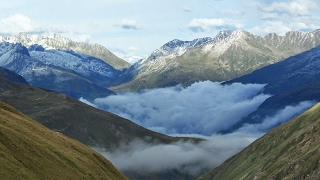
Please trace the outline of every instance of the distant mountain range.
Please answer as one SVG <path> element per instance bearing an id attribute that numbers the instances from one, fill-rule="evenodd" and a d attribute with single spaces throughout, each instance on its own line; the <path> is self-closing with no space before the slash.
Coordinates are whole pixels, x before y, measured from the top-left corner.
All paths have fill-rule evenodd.
<path id="1" fill-rule="evenodd" d="M 164 45 L 155 51 L 149 56 L 130 67 L 118 80 L 119 85 L 110 89 L 117 91 L 135 91 L 147 88 L 151 88 L 169 86 L 178 84 L 189 85 L 197 81 L 209 80 L 214 81 L 226 81 L 250 73 L 255 70 L 273 63 L 278 62 L 288 57 L 310 49 L 320 44 L 320 30 L 308 33 L 296 32 L 288 32 L 283 36 L 279 36 L 275 34 L 269 34 L 263 37 L 257 36 L 243 30 L 236 30 L 234 31 L 223 31 L 213 38 L 207 38 L 197 39 L 193 41 L 184 41 L 174 40 Z"/>
<path id="2" fill-rule="evenodd" d="M 32 45 L 36 44 L 40 45 L 46 49 L 51 49 L 62 50 L 73 51 L 81 54 L 85 54 L 91 56 L 101 59 L 113 67 L 118 70 L 123 70 L 129 68 L 130 64 L 124 60 L 119 58 L 112 53 L 107 49 L 101 45 L 97 44 L 90 44 L 82 42 L 75 42 L 70 39 L 57 34 L 50 35 L 38 34 L 34 34 L 20 33 L 12 37 L 0 36 L 0 42 L 20 43 L 24 46 L 28 48 Z"/>
<path id="3" fill-rule="evenodd" d="M 318 104 L 298 117 L 290 121 L 275 128 L 254 142 L 239 153 L 231 157 L 218 167 L 201 176 L 198 180 L 210 180 L 233 179 L 315 179 L 319 179 L 320 168 L 319 163 L 320 155 L 319 151 L 320 143 L 319 139 L 320 135 L 320 113 L 320 104 Z"/>

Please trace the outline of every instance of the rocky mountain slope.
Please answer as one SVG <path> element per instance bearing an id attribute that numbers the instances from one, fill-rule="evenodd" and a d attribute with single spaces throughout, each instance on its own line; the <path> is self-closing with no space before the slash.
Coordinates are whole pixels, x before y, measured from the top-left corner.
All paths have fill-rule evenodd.
<path id="1" fill-rule="evenodd" d="M 55 34 L 51 35 L 37 34 L 32 34 L 20 33 L 12 37 L 0 36 L 0 42 L 20 43 L 28 48 L 32 45 L 37 44 L 42 46 L 46 49 L 67 50 L 71 50 L 78 53 L 83 54 L 89 55 L 103 60 L 118 70 L 128 69 L 131 65 L 124 60 L 119 58 L 112 53 L 101 45 L 97 44 L 90 44 L 82 42 L 75 42 L 67 38 L 60 35 Z"/>
<path id="2" fill-rule="evenodd" d="M 295 56 L 290 57 L 282 61 L 265 67 L 257 70 L 251 73 L 227 82 L 226 83 L 240 82 L 243 83 L 254 83 L 267 84 L 263 91 L 264 93 L 277 94 L 300 86 L 320 79 L 320 46 L 316 47 Z"/>
<path id="3" fill-rule="evenodd" d="M 242 30 L 236 30 L 234 31 L 224 31 L 219 33 L 216 37 L 198 41 L 200 43 L 181 43 L 181 41 L 175 40 L 166 44 L 153 52 L 149 57 L 134 64 L 118 81 L 123 84 L 110 88 L 116 91 L 135 91 L 147 88 L 151 88 L 167 86 L 179 84 L 189 85 L 196 81 L 210 80 L 213 81 L 226 81 L 250 73 L 255 70 L 270 64 L 272 64 L 288 57 L 310 49 L 320 44 L 320 30 L 308 33 L 294 32 L 289 32 L 284 36 L 279 36 L 275 34 L 270 34 L 263 37 L 257 36 Z"/>
<path id="4" fill-rule="evenodd" d="M 119 75 L 120 71 L 116 70 L 106 63 L 99 59 L 86 55 L 76 53 L 72 51 L 46 50 L 38 45 L 32 45 L 28 49 L 20 44 L 15 44 L 4 42 L 0 43 L 0 66 L 7 68 L 21 75 L 32 85 L 57 91 L 71 96 L 75 98 L 86 97 L 87 98 L 103 97 L 113 93 L 105 87 Z"/>
<path id="5" fill-rule="evenodd" d="M 320 86 L 320 45 L 310 50 L 288 58 L 280 62 L 264 67 L 244 76 L 225 82 L 227 84 L 238 82 L 246 84 L 247 83 L 251 83 L 266 84 L 261 93 L 264 93 L 273 95 L 260 105 L 257 110 L 236 124 L 232 129 L 235 129 L 246 123 L 259 123 L 268 116 L 270 117 L 277 113 L 280 110 L 290 105 L 296 105 L 300 102 L 305 101 L 312 101 L 319 102 L 320 100 L 319 92 Z"/>
<path id="6" fill-rule="evenodd" d="M 50 130 L 37 122 L 29 118 L 10 106 L 0 101 L 0 173 L 1 179 L 33 179 L 31 180 L 40 179 L 127 179 L 124 175 L 115 168 L 109 161 L 99 154 L 88 147 L 78 142 L 63 135 Z"/>
<path id="7" fill-rule="evenodd" d="M 319 163 L 320 155 L 319 151 L 320 143 L 320 104 L 318 104 L 298 117 L 293 119 L 286 123 L 272 130 L 259 139 L 254 142 L 242 151 L 230 158 L 221 165 L 200 177 L 199 180 L 230 179 L 246 179 L 250 180 L 259 179 L 311 179 L 319 179 L 320 175 L 320 168 Z"/>

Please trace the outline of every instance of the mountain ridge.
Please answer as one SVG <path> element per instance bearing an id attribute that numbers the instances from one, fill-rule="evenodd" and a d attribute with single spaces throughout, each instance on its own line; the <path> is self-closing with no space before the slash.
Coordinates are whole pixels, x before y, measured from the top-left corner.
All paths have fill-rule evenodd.
<path id="1" fill-rule="evenodd" d="M 115 69 L 122 70 L 129 68 L 131 64 L 120 58 L 119 58 L 107 49 L 101 45 L 96 43 L 94 44 L 90 44 L 83 42 L 75 42 L 70 39 L 57 34 L 50 35 L 40 34 L 34 34 L 20 33 L 12 37 L 0 36 L 0 42 L 20 43 L 28 48 L 29 47 L 34 44 L 38 44 L 42 46 L 46 49 L 68 50 L 72 50 L 78 53 L 85 54 L 101 59 L 115 68 Z"/>
<path id="2" fill-rule="evenodd" d="M 279 36 L 274 34 L 270 34 L 263 37 L 255 35 L 243 30 L 236 30 L 232 31 L 222 31 L 216 37 L 211 40 L 196 47 L 188 48 L 183 48 L 182 53 L 175 55 L 175 52 L 164 56 L 152 56 L 161 51 L 161 47 L 149 56 L 154 60 L 141 60 L 130 67 L 120 78 L 121 83 L 110 88 L 115 91 L 137 91 L 145 89 L 168 86 L 179 84 L 187 86 L 194 82 L 207 80 L 214 81 L 226 81 L 250 73 L 255 70 L 282 60 L 288 57 L 310 49 L 320 44 L 320 31 L 315 31 L 306 33 L 296 32 L 289 32 L 284 36 Z M 294 42 L 289 39 L 296 39 L 302 42 Z M 178 49 L 182 46 L 178 46 L 170 49 Z"/>

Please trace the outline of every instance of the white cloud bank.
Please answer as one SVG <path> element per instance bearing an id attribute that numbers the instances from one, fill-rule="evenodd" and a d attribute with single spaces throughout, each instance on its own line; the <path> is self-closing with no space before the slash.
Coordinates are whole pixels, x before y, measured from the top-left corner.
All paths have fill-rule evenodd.
<path id="1" fill-rule="evenodd" d="M 139 140 L 134 141 L 127 145 L 123 145 L 112 153 L 95 149 L 109 160 L 121 171 L 130 171 L 137 172 L 141 174 L 165 172 L 175 170 L 192 175 L 198 175 L 211 168 L 219 165 L 229 157 L 241 150 L 253 141 L 257 136 L 253 137 L 240 133 L 233 133 L 235 134 L 221 135 L 213 135 L 206 140 L 197 144 L 189 142 L 180 142 L 169 144 L 160 144 L 152 145 Z"/>
<path id="2" fill-rule="evenodd" d="M 199 175 L 210 169 L 218 166 L 230 157 L 240 151 L 262 135 L 268 130 L 273 127 L 287 121 L 308 109 L 316 103 L 313 102 L 305 101 L 293 106 L 288 106 L 278 112 L 275 116 L 266 118 L 259 124 L 246 124 L 235 132 L 228 134 L 214 134 L 209 137 L 205 137 L 206 141 L 196 144 L 189 142 L 178 142 L 170 144 L 148 144 L 139 140 L 134 141 L 126 145 L 124 144 L 112 152 L 103 151 L 99 149 L 94 148 L 113 163 L 119 170 L 135 172 L 142 174 L 155 173 L 161 173 L 174 170 L 191 175 Z M 203 138 L 205 136 L 197 136 Z"/>
<path id="3" fill-rule="evenodd" d="M 239 83 L 235 83 L 231 85 L 222 85 L 216 82 L 205 81 L 192 84 L 191 86 L 184 88 L 180 86 L 147 90 L 140 93 L 127 93 L 108 96 L 109 97 L 95 99 L 94 103 L 97 107 L 131 120 L 136 123 L 142 126 L 155 131 L 167 134 L 198 134 L 209 135 L 227 129 L 252 112 L 271 95 L 257 94 L 264 86 L 259 84 L 250 84 L 244 85 Z"/>
<path id="4" fill-rule="evenodd" d="M 291 119 L 301 113 L 316 103 L 309 101 L 305 101 L 293 106 L 288 106 L 281 110 L 272 117 L 268 117 L 258 124 L 245 124 L 240 128 L 229 134 L 216 134 L 215 132 L 228 128 L 245 116 L 256 109 L 270 95 L 258 94 L 265 85 L 255 84 L 242 84 L 238 83 L 227 85 L 206 81 L 192 84 L 190 87 L 184 88 L 179 86 L 147 90 L 140 93 L 127 93 L 96 99 L 93 105 L 124 116 L 145 127 L 169 134 L 178 133 L 174 136 L 191 136 L 203 138 L 207 140 L 196 144 L 189 142 L 179 142 L 168 144 L 148 144 L 140 140 L 134 141 L 128 144 L 123 144 L 118 148 L 111 152 L 95 149 L 112 162 L 120 171 L 130 171 L 142 174 L 149 173 L 161 173 L 171 171 L 177 171 L 192 175 L 199 175 L 204 172 L 219 165 L 231 156 L 238 152 L 272 128 Z"/>

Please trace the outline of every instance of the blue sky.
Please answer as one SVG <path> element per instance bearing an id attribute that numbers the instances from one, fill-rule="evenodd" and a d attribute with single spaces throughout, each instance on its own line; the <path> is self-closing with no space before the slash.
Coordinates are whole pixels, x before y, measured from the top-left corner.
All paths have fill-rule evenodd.
<path id="1" fill-rule="evenodd" d="M 283 35 L 288 31 L 301 31 L 308 32 L 320 28 L 320 3 L 316 0 L 283 0 L 279 1 L 267 0 L 166 0 L 159 1 L 143 0 L 92 0 L 88 1 L 64 0 L 47 1 L 33 0 L 25 1 L 11 0 L 0 5 L 0 34 L 9 36 L 14 35 L 20 32 L 35 33 L 57 33 L 68 37 L 76 41 L 85 41 L 91 43 L 97 43 L 101 44 L 116 54 L 125 58 L 137 56 L 144 56 L 149 54 L 154 50 L 169 41 L 174 39 L 189 40 L 202 37 L 214 37 L 219 31 L 224 30 L 243 29 L 258 35 L 263 35 L 273 32 Z"/>

